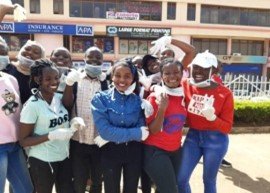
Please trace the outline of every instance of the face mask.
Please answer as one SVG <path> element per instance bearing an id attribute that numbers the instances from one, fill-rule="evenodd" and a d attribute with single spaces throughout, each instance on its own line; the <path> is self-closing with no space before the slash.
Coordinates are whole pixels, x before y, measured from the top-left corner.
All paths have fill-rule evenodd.
<path id="1" fill-rule="evenodd" d="M 18 55 L 18 59 L 21 66 L 25 68 L 30 68 L 30 66 L 36 61 L 27 58 L 21 55 Z"/>
<path id="2" fill-rule="evenodd" d="M 99 66 L 88 64 L 86 63 L 85 67 L 85 71 L 87 75 L 93 78 L 97 78 L 100 74 L 101 76 L 102 71 L 101 66 Z"/>
<path id="3" fill-rule="evenodd" d="M 211 85 L 211 81 L 212 67 L 209 72 L 209 76 L 208 79 L 201 82 L 196 83 L 193 77 L 190 78 L 189 83 L 194 86 L 201 88 L 203 88 L 207 87 Z M 192 75 L 193 67 L 192 69 L 191 67 L 191 77 Z"/>
<path id="4" fill-rule="evenodd" d="M 124 91 L 125 96 L 126 95 L 129 95 L 133 93 L 136 87 L 136 82 L 135 82 L 130 86 L 128 87 L 126 91 Z"/>
<path id="5" fill-rule="evenodd" d="M 10 56 L 0 56 L 0 70 L 1 70 L 5 69 L 10 62 L 9 57 Z"/>
<path id="6" fill-rule="evenodd" d="M 183 87 L 171 88 L 170 88 L 165 85 L 163 85 L 163 89 L 164 88 L 166 93 L 172 96 L 184 96 Z"/>

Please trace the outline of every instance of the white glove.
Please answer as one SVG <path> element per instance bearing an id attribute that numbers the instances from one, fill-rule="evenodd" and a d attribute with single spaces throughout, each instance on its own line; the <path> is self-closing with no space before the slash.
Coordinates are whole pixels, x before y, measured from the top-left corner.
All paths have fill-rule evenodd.
<path id="1" fill-rule="evenodd" d="M 50 141 L 53 140 L 68 140 L 72 137 L 74 132 L 68 128 L 60 128 L 58 129 L 57 129 L 53 131 L 49 132 L 48 137 Z"/>
<path id="2" fill-rule="evenodd" d="M 139 78 L 139 81 L 143 86 L 146 91 L 149 91 L 150 87 L 151 87 L 152 81 L 151 79 L 146 77 L 146 76 L 141 75 Z"/>
<path id="3" fill-rule="evenodd" d="M 156 99 L 157 98 L 162 94 L 160 93 L 166 93 L 166 91 L 162 86 L 158 85 L 153 85 L 150 90 L 151 91 L 153 91 L 155 95 Z"/>
<path id="4" fill-rule="evenodd" d="M 107 76 L 106 73 L 102 72 L 98 77 L 98 78 L 100 81 L 104 81 L 105 80 Z"/>
<path id="5" fill-rule="evenodd" d="M 15 7 L 14 12 L 14 20 L 20 22 L 21 22 L 21 21 L 26 19 L 26 12 L 25 8 L 24 8 L 20 5 L 19 4 L 15 4 L 14 7 Z"/>
<path id="6" fill-rule="evenodd" d="M 209 121 L 214 121 L 216 119 L 215 110 L 213 106 L 213 100 L 214 100 L 212 96 L 210 97 L 209 98 L 206 94 L 205 96 L 204 107 L 201 112 L 204 117 Z"/>
<path id="7" fill-rule="evenodd" d="M 82 78 L 82 73 L 81 73 L 78 71 L 74 69 L 71 69 L 71 70 L 68 74 L 65 80 L 66 84 L 69 86 L 73 86 L 75 82 L 79 82 Z"/>
<path id="8" fill-rule="evenodd" d="M 70 121 L 71 129 L 71 130 L 75 132 L 75 131 L 79 130 L 83 130 L 85 128 L 85 124 L 83 119 L 80 117 L 75 117 Z"/>
<path id="9" fill-rule="evenodd" d="M 150 102 L 144 99 L 142 99 L 141 108 L 144 109 L 144 113 L 146 118 L 150 117 L 153 113 L 154 111 L 153 107 Z"/>
<path id="10" fill-rule="evenodd" d="M 104 140 L 101 136 L 97 136 L 94 140 L 95 144 L 99 146 L 97 147 L 101 147 L 108 143 L 110 141 Z"/>
<path id="11" fill-rule="evenodd" d="M 142 135 L 141 139 L 142 141 L 146 140 L 149 135 L 148 127 L 144 126 L 143 126 L 139 129 L 141 129 Z"/>
<path id="12" fill-rule="evenodd" d="M 154 46 L 150 48 L 150 53 L 152 54 L 156 54 L 162 50 L 165 49 L 166 46 L 170 44 L 171 44 L 171 40 L 172 40 L 171 36 L 165 35 L 164 36 L 160 38 L 155 41 L 154 41 L 150 43 L 155 45 Z"/>

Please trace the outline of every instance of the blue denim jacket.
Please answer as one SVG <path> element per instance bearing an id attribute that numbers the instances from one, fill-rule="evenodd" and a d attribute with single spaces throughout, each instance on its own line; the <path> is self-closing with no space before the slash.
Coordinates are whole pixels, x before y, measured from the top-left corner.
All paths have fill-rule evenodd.
<path id="1" fill-rule="evenodd" d="M 126 95 L 119 93 L 115 88 L 105 91 L 97 92 L 91 102 L 91 107 L 93 115 L 95 125 L 101 137 L 106 140 L 117 143 L 123 143 L 131 141 L 141 141 L 142 136 L 140 127 L 145 125 L 145 120 L 143 112 L 141 108 L 141 101 L 140 97 L 134 94 Z"/>

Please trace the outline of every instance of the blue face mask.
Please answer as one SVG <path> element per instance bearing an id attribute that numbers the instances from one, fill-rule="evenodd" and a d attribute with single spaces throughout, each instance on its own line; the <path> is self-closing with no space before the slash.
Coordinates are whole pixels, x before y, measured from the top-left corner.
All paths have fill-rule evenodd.
<path id="1" fill-rule="evenodd" d="M 100 76 L 102 72 L 101 66 L 99 66 L 88 64 L 86 62 L 85 66 L 85 70 L 86 74 L 92 78 L 96 78 Z"/>
<path id="2" fill-rule="evenodd" d="M 0 55 L 0 70 L 4 70 L 10 62 L 9 57 L 10 56 L 4 56 Z"/>

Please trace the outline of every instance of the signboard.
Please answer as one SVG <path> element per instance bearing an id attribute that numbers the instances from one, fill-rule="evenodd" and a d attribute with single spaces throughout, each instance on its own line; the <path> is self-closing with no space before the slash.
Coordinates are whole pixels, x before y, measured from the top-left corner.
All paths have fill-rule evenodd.
<path id="1" fill-rule="evenodd" d="M 220 62 L 230 64 L 237 63 L 241 63 L 258 64 L 266 64 L 267 60 L 267 57 L 265 56 L 250 56 L 234 55 L 218 55 L 217 58 Z"/>
<path id="2" fill-rule="evenodd" d="M 4 23 L 0 23 L 0 32 L 5 33 L 22 33 L 30 34 L 34 33 L 51 34 L 75 35 L 86 36 L 93 36 L 94 34 L 93 28 L 92 26 L 84 25 L 73 25 L 53 24 L 33 23 L 10 23 L 2 22 Z"/>
<path id="3" fill-rule="evenodd" d="M 115 19 L 130 20 L 139 20 L 140 16 L 140 14 L 138 13 L 121 12 L 120 12 L 108 11 L 106 13 L 106 18 L 109 19 Z"/>
<path id="4" fill-rule="evenodd" d="M 106 28 L 106 32 L 108 36 L 115 36 L 127 38 L 157 38 L 161 37 L 166 34 L 169 35 L 171 35 L 171 28 L 157 28 L 139 27 L 127 27 L 111 26 L 107 26 Z"/>

